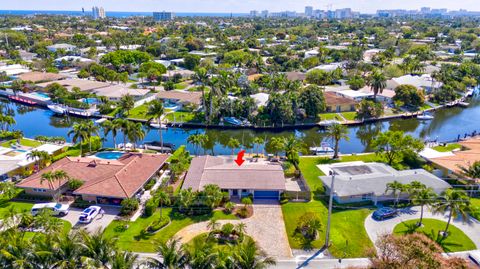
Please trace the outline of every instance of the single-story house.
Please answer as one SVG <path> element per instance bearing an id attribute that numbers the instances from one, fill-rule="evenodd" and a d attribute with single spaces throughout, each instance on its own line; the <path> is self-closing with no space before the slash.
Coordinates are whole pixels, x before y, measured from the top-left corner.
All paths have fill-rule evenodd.
<path id="1" fill-rule="evenodd" d="M 305 59 L 312 57 L 315 57 L 319 55 L 319 53 L 318 49 L 314 49 L 316 50 L 305 51 L 304 56 Z"/>
<path id="2" fill-rule="evenodd" d="M 430 75 L 426 74 L 420 76 L 408 75 L 407 75 L 395 78 L 393 78 L 387 81 L 387 89 L 394 90 L 399 86 L 402 85 L 412 85 L 418 88 L 418 89 L 422 89 L 426 91 L 428 93 L 435 89 L 439 88 L 444 84 L 441 82 L 439 82 L 433 79 Z"/>
<path id="3" fill-rule="evenodd" d="M 49 52 L 54 52 L 54 53 L 61 49 L 65 51 L 66 52 L 72 52 L 76 50 L 78 48 L 74 45 L 62 43 L 60 44 L 56 44 L 48 46 L 47 45 L 47 50 L 51 51 Z"/>
<path id="4" fill-rule="evenodd" d="M 431 188 L 438 194 L 451 187 L 448 183 L 423 169 L 404 170 L 398 171 L 391 167 L 383 163 L 365 163 L 360 161 L 356 162 L 339 163 L 327 165 L 318 165 L 318 168 L 328 176 L 319 176 L 326 189 L 328 194 L 330 190 L 332 179 L 331 172 L 335 173 L 334 190 L 333 198 L 339 204 L 371 201 L 375 204 L 382 201 L 390 201 L 395 198 L 391 191 L 387 191 L 387 184 L 392 182 L 397 181 L 403 184 L 408 184 L 414 181 L 422 183 Z M 403 193 L 399 198 L 408 198 L 407 194 Z"/>
<path id="5" fill-rule="evenodd" d="M 285 184 L 286 180 L 281 165 L 267 162 L 252 162 L 246 161 L 243 165 L 239 166 L 233 161 L 233 157 L 210 156 L 206 155 L 193 158 L 183 184 L 182 189 L 191 189 L 195 191 L 202 190 L 207 185 L 213 184 L 219 186 L 224 192 L 228 192 L 231 198 L 239 198 L 252 195 L 254 199 L 280 199 L 280 195 L 286 188 Z"/>
<path id="6" fill-rule="evenodd" d="M 166 74 L 163 74 L 162 76 L 163 80 L 168 80 L 172 79 L 175 75 L 179 75 L 183 78 L 181 79 L 189 79 L 196 73 L 192 71 L 187 69 L 177 69 L 175 70 L 167 70 Z M 172 63 L 173 65 L 173 61 L 171 61 Z"/>
<path id="7" fill-rule="evenodd" d="M 383 89 L 382 92 L 379 92 L 376 97 L 377 101 L 383 102 L 385 103 L 389 103 L 393 102 L 393 98 L 395 95 L 396 94 L 394 90 L 388 89 Z M 366 86 L 362 88 L 357 91 L 359 92 L 367 94 L 371 94 L 373 98 L 373 92 L 371 88 L 372 87 Z"/>
<path id="8" fill-rule="evenodd" d="M 341 68 L 339 69 L 344 70 L 344 68 L 343 63 L 332 63 L 328 64 L 323 64 L 315 67 L 307 71 L 311 71 L 317 69 L 322 70 L 327 72 L 331 72 L 336 71 L 334 70 Z"/>
<path id="9" fill-rule="evenodd" d="M 30 70 L 22 65 L 18 64 L 15 64 L 11 65 L 0 65 L 0 73 L 5 72 L 5 74 L 9 76 L 13 76 L 21 74 L 30 72 Z"/>
<path id="10" fill-rule="evenodd" d="M 72 91 L 72 89 L 76 87 L 80 89 L 82 91 L 87 91 L 89 92 L 99 88 L 110 86 L 110 83 L 96 81 L 92 80 L 80 79 L 66 79 L 64 80 L 41 83 L 40 83 L 36 85 L 42 88 L 45 88 L 51 84 L 56 83 L 60 84 L 66 88 L 70 91 Z"/>
<path id="11" fill-rule="evenodd" d="M 190 51 L 189 54 L 194 55 L 195 55 L 199 56 L 203 58 L 208 57 L 214 57 L 218 54 L 214 52 L 197 51 Z"/>
<path id="12" fill-rule="evenodd" d="M 329 112 L 342 112 L 355 111 L 355 106 L 357 102 L 352 99 L 344 97 L 335 93 L 336 92 L 324 92 L 324 94 L 326 105 L 326 111 Z"/>
<path id="13" fill-rule="evenodd" d="M 156 94 L 158 98 L 164 101 L 165 103 L 165 101 L 179 105 L 192 104 L 199 106 L 201 103 L 201 99 L 202 95 L 201 92 L 192 92 L 177 90 L 174 90 L 170 91 L 160 91 Z"/>
<path id="14" fill-rule="evenodd" d="M 440 169 L 444 177 L 453 174 L 461 174 L 460 167 L 468 167 L 476 161 L 480 161 L 480 138 L 476 137 L 458 143 L 467 150 L 454 151 L 450 153 L 438 154 L 438 153 L 431 157 L 423 156 L 425 158 L 429 161 L 436 167 Z"/>
<path id="15" fill-rule="evenodd" d="M 291 72 L 287 72 L 285 73 L 288 80 L 293 81 L 304 81 L 306 78 L 306 74 L 302 72 L 297 72 L 293 71 Z"/>
<path id="16" fill-rule="evenodd" d="M 44 72 L 40 72 L 34 71 L 35 72 L 30 72 L 21 74 L 17 76 L 17 80 L 18 79 L 25 81 L 30 81 L 34 83 L 56 81 L 67 78 L 66 77 L 66 76 L 61 74 Z"/>
<path id="17" fill-rule="evenodd" d="M 150 93 L 150 90 L 146 89 L 132 89 L 130 88 L 126 85 L 115 84 L 111 84 L 108 86 L 94 89 L 90 92 L 94 93 L 99 96 L 103 96 L 108 98 L 108 99 L 112 101 L 116 101 L 120 100 L 123 96 L 128 95 L 132 96 L 136 101 L 143 99 Z"/>
<path id="18" fill-rule="evenodd" d="M 254 99 L 257 106 L 258 107 L 262 106 L 266 106 L 268 102 L 270 94 L 261 92 L 259 93 L 250 95 L 250 97 Z"/>
<path id="19" fill-rule="evenodd" d="M 340 91 L 336 91 L 336 94 L 339 96 L 353 100 L 359 102 L 364 99 L 371 98 L 373 97 L 373 92 L 367 93 L 359 91 L 349 90 L 342 90 Z"/>
<path id="20" fill-rule="evenodd" d="M 52 197 L 57 194 L 66 192 L 68 188 L 67 180 L 49 182 L 41 180 L 42 174 L 55 171 L 62 170 L 66 172 L 69 177 L 83 181 L 84 185 L 73 191 L 72 195 L 81 197 L 83 200 L 102 204 L 119 205 L 123 199 L 134 197 L 150 179 L 155 178 L 164 165 L 169 155 L 142 154 L 140 153 L 126 153 L 116 160 L 111 160 L 101 159 L 94 157 L 66 157 L 58 161 L 25 179 L 16 185 L 18 187 L 24 189 L 26 193 L 33 195 L 48 196 Z"/>
<path id="21" fill-rule="evenodd" d="M 35 59 L 36 59 L 38 55 L 36 53 L 32 53 L 24 50 L 19 50 L 19 55 L 21 59 L 27 62 L 31 62 Z"/>

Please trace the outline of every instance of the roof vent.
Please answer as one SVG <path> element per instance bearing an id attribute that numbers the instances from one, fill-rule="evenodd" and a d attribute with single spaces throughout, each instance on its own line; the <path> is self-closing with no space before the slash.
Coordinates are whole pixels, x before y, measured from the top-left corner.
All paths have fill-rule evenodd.
<path id="1" fill-rule="evenodd" d="M 88 167 L 96 167 L 97 165 L 97 164 L 96 160 L 91 161 L 88 165 Z"/>

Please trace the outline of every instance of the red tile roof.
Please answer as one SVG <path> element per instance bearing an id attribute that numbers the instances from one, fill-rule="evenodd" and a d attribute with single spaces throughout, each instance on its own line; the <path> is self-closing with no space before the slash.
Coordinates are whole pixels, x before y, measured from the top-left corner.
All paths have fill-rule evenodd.
<path id="1" fill-rule="evenodd" d="M 41 175 L 46 172 L 50 171 L 63 170 L 72 178 L 81 180 L 85 183 L 73 193 L 76 194 L 84 194 L 96 196 L 100 196 L 122 198 L 132 197 L 163 165 L 169 156 L 165 155 L 158 155 L 135 153 L 127 153 L 117 160 L 106 160 L 89 157 L 66 157 L 54 163 L 50 166 L 27 178 L 17 185 L 19 188 L 40 188 L 54 190 L 59 188 L 59 181 L 51 182 L 41 182 Z M 63 180 L 60 185 L 66 184 Z"/>

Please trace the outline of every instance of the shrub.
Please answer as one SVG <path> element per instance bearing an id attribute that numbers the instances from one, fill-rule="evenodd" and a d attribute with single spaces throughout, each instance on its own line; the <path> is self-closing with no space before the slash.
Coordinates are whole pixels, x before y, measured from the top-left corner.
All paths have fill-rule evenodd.
<path id="1" fill-rule="evenodd" d="M 225 211 L 228 213 L 231 213 L 235 207 L 235 203 L 231 202 L 227 202 L 224 207 L 225 207 Z"/>
<path id="2" fill-rule="evenodd" d="M 160 219 L 152 221 L 148 227 L 147 226 L 147 231 L 152 233 L 157 231 L 169 224 L 170 220 L 171 219 L 167 216 L 164 216 Z"/>
<path id="3" fill-rule="evenodd" d="M 244 218 L 248 217 L 248 209 L 246 207 L 242 207 L 237 210 L 237 214 L 240 218 Z"/>
<path id="4" fill-rule="evenodd" d="M 151 179 L 151 181 L 150 179 L 144 187 L 145 190 L 150 190 L 156 183 L 156 179 Z"/>
<path id="5" fill-rule="evenodd" d="M 121 203 L 121 206 L 120 215 L 130 215 L 134 213 L 138 208 L 139 207 L 139 203 L 137 199 L 131 198 L 126 198 L 128 199 L 124 199 Z"/>
<path id="6" fill-rule="evenodd" d="M 221 234 L 226 237 L 230 236 L 233 232 L 235 227 L 234 226 L 234 225 L 230 223 L 227 223 L 223 225 L 221 229 Z"/>
<path id="7" fill-rule="evenodd" d="M 146 202 L 144 210 L 144 215 L 147 217 L 152 216 L 156 209 L 158 205 L 158 204 L 153 197 Z"/>
<path id="8" fill-rule="evenodd" d="M 68 181 L 68 186 L 70 190 L 75 190 L 81 187 L 84 183 L 84 182 L 78 179 L 72 179 Z"/>

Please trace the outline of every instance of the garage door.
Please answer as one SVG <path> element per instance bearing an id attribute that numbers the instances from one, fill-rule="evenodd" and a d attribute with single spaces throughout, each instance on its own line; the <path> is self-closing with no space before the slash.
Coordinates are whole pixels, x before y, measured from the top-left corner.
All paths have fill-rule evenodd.
<path id="1" fill-rule="evenodd" d="M 279 194 L 279 192 L 277 191 L 255 191 L 254 194 L 254 199 L 273 199 L 278 200 Z"/>

